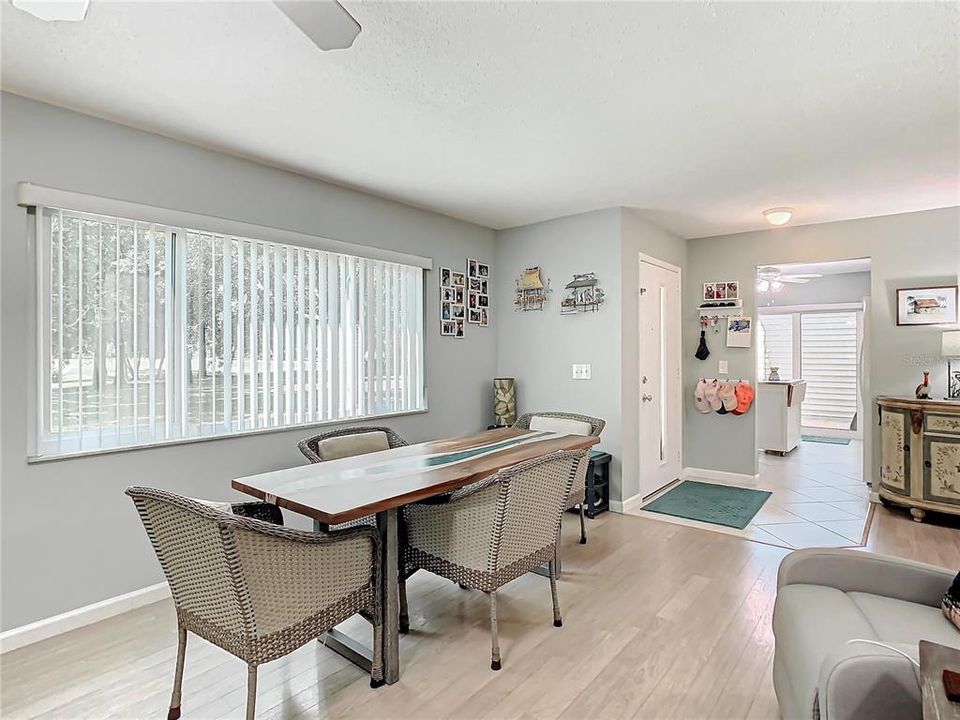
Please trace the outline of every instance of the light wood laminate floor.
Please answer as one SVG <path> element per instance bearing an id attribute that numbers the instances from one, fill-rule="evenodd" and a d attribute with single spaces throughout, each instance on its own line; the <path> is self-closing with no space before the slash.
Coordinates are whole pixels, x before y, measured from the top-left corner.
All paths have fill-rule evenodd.
<path id="1" fill-rule="evenodd" d="M 565 626 L 553 628 L 548 580 L 527 575 L 498 592 L 502 671 L 490 671 L 486 598 L 421 571 L 410 582 L 411 633 L 402 640 L 403 673 L 399 683 L 372 691 L 363 672 L 315 642 L 259 670 L 258 718 L 728 718 L 771 719 L 779 717 L 771 680 L 773 641 L 770 625 L 778 563 L 789 550 L 688 527 L 608 513 L 589 523 L 590 543 L 577 546 L 574 515 L 565 518 L 563 575 L 558 585 Z M 175 620 L 171 602 L 165 601 L 2 655 L 2 718 L 165 718 L 172 678 L 176 646 Z M 241 717 L 245 694 L 245 665 L 221 650 L 191 635 L 188 644 L 182 707 L 184 720 Z M 878 508 L 867 549 L 960 568 L 960 536 L 955 525 L 916 524 L 902 511 Z M 370 627 L 357 618 L 341 627 L 359 636 Z"/>

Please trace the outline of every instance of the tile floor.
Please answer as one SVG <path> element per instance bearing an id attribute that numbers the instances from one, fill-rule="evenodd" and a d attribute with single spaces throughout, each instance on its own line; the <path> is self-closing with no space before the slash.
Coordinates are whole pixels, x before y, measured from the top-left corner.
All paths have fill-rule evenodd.
<path id="1" fill-rule="evenodd" d="M 862 443 L 854 440 L 847 446 L 803 441 L 798 448 L 784 458 L 760 453 L 759 479 L 754 483 L 742 481 L 725 481 L 689 477 L 703 481 L 767 490 L 773 493 L 744 531 L 644 511 L 641 507 L 629 512 L 635 515 L 709 530 L 769 544 L 790 548 L 860 546 L 865 540 L 865 528 L 869 514 L 869 488 L 861 478 Z"/>

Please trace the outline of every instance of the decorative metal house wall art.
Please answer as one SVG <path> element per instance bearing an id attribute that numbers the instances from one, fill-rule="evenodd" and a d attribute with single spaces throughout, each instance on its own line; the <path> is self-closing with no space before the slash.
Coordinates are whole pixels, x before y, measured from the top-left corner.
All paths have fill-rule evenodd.
<path id="1" fill-rule="evenodd" d="M 604 301 L 604 291 L 597 286 L 598 281 L 594 273 L 574 274 L 572 281 L 565 286 L 568 294 L 561 303 L 561 314 L 574 314 L 578 312 L 596 312 Z"/>
<path id="2" fill-rule="evenodd" d="M 550 280 L 548 279 L 545 286 L 542 279 L 539 267 L 525 268 L 516 282 L 515 310 L 524 311 L 542 310 L 550 292 Z"/>

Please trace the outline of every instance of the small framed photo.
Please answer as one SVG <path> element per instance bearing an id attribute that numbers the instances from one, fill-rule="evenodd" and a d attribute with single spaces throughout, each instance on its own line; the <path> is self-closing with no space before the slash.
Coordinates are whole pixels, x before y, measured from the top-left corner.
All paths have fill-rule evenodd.
<path id="1" fill-rule="evenodd" d="M 451 272 L 450 268 L 442 267 L 440 269 L 440 287 L 451 287 Z"/>
<path id="2" fill-rule="evenodd" d="M 703 300 L 712 300 L 716 299 L 716 287 L 715 283 L 703 283 Z"/>
<path id="3" fill-rule="evenodd" d="M 489 325 L 489 318 L 488 309 L 485 308 L 480 310 L 480 319 L 479 324 L 481 327 L 485 327 Z"/>
<path id="4" fill-rule="evenodd" d="M 489 280 L 481 279 L 479 285 L 479 292 L 483 294 L 489 294 L 488 285 Z"/>
<path id="5" fill-rule="evenodd" d="M 464 304 L 464 292 L 463 288 L 454 288 L 454 302 L 461 305 Z"/>
<path id="6" fill-rule="evenodd" d="M 752 326 L 752 321 L 750 317 L 735 316 L 727 318 L 727 347 L 732 348 L 747 348 L 751 347 Z"/>
<path id="7" fill-rule="evenodd" d="M 490 269 L 488 264 L 478 263 L 478 273 L 479 277 L 484 278 L 489 278 L 490 273 Z"/>
<path id="8" fill-rule="evenodd" d="M 448 303 L 455 302 L 455 289 L 451 287 L 441 287 L 441 302 L 446 302 Z"/>
<path id="9" fill-rule="evenodd" d="M 469 291 L 481 292 L 481 280 L 477 277 L 469 277 Z"/>
<path id="10" fill-rule="evenodd" d="M 467 259 L 467 277 L 472 278 L 478 277 L 478 261 L 474 259 Z"/>
<path id="11" fill-rule="evenodd" d="M 914 326 L 952 324 L 958 323 L 958 285 L 934 287 L 897 289 L 897 326 Z"/>
<path id="12" fill-rule="evenodd" d="M 464 321 L 462 319 L 454 321 L 454 333 L 455 337 L 460 339 L 464 338 L 465 334 L 464 329 Z"/>
<path id="13" fill-rule="evenodd" d="M 734 281 L 725 283 L 726 287 L 726 291 L 725 295 L 726 299 L 739 299 L 739 285 L 737 281 Z"/>
<path id="14" fill-rule="evenodd" d="M 477 305 L 481 308 L 485 308 L 489 306 L 489 295 L 477 294 Z"/>
<path id="15" fill-rule="evenodd" d="M 453 319 L 453 307 L 452 303 L 448 302 L 441 302 L 441 312 L 440 317 L 441 321 L 448 321 Z"/>
<path id="16" fill-rule="evenodd" d="M 456 321 L 441 321 L 441 336 L 456 336 L 457 325 Z"/>
<path id="17" fill-rule="evenodd" d="M 468 295 L 468 300 L 467 305 L 470 309 L 474 309 L 479 307 L 478 298 L 479 294 L 475 292 L 469 292 Z"/>
<path id="18" fill-rule="evenodd" d="M 451 306 L 452 312 L 452 319 L 457 320 L 462 320 L 465 314 L 465 310 L 464 305 L 460 304 L 455 304 Z"/>
<path id="19" fill-rule="evenodd" d="M 722 282 L 714 283 L 715 287 L 715 299 L 719 300 L 726 299 L 726 283 Z"/>
<path id="20" fill-rule="evenodd" d="M 467 319 L 469 323 L 476 324 L 481 324 L 483 311 L 479 309 L 470 309 Z"/>
<path id="21" fill-rule="evenodd" d="M 450 274 L 451 278 L 451 285 L 455 287 L 462 288 L 465 286 L 465 277 L 464 273 L 457 272 L 452 270 Z"/>

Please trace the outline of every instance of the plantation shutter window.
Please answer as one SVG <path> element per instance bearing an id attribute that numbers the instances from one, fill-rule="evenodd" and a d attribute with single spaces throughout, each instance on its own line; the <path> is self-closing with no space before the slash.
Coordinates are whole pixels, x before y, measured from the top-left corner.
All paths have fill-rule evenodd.
<path id="1" fill-rule="evenodd" d="M 758 377 L 762 379 L 768 379 L 771 367 L 777 367 L 779 376 L 783 379 L 792 379 L 798 376 L 794 374 L 794 363 L 793 359 L 794 347 L 793 314 L 759 314 L 758 319 Z"/>
<path id="2" fill-rule="evenodd" d="M 50 456 L 292 426 L 342 421 L 425 409 L 423 341 L 423 264 L 417 265 L 184 226 L 52 207 L 35 206 L 38 282 L 37 456 Z"/>

